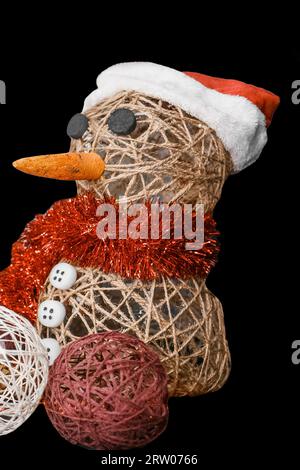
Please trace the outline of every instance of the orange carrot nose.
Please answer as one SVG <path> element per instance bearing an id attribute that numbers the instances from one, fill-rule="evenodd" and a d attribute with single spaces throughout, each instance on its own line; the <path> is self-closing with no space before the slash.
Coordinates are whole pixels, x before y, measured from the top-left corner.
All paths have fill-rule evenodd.
<path id="1" fill-rule="evenodd" d="M 62 180 L 96 180 L 104 173 L 105 165 L 100 156 L 96 153 L 73 153 L 69 153 L 46 155 L 24 158 L 18 160 L 13 162 L 13 166 L 17 169 L 25 173 L 36 176 Z"/>

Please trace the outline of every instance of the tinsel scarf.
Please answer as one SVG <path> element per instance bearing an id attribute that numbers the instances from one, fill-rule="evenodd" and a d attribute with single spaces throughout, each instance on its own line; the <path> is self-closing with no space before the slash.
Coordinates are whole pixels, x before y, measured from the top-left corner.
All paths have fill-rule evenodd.
<path id="1" fill-rule="evenodd" d="M 97 268 L 106 273 L 113 273 L 125 278 L 147 280 L 158 279 L 162 276 L 185 279 L 191 277 L 205 278 L 214 264 L 219 250 L 216 225 L 211 215 L 206 214 L 204 220 L 204 244 L 200 250 L 187 251 L 185 245 L 188 240 L 184 238 L 178 239 L 141 239 L 100 239 L 96 232 L 101 217 L 96 215 L 97 209 L 102 202 L 113 204 L 118 214 L 118 204 L 114 199 L 102 200 L 96 199 L 90 192 L 73 198 L 56 202 L 44 215 L 39 215 L 27 225 L 19 240 L 13 245 L 11 265 L 0 273 L 0 303 L 35 322 L 39 295 L 53 266 L 63 260 L 81 267 Z M 174 219 L 171 224 L 171 236 L 174 225 Z M 128 217 L 128 225 L 133 218 Z M 151 219 L 148 226 L 151 227 Z"/>

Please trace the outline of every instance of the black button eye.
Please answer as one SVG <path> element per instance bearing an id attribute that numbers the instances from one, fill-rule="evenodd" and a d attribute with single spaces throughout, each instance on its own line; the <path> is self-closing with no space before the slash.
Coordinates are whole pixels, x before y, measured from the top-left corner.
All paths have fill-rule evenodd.
<path id="1" fill-rule="evenodd" d="M 83 135 L 86 131 L 88 128 L 89 123 L 87 118 L 84 114 L 78 113 L 77 112 L 70 120 L 67 127 L 67 133 L 69 137 L 74 139 L 78 139 L 83 136 Z"/>
<path id="2" fill-rule="evenodd" d="M 108 120 L 108 126 L 110 131 L 118 135 L 127 135 L 131 133 L 135 129 L 136 125 L 136 119 L 135 114 L 130 110 L 125 108 L 121 108 L 112 112 Z"/>

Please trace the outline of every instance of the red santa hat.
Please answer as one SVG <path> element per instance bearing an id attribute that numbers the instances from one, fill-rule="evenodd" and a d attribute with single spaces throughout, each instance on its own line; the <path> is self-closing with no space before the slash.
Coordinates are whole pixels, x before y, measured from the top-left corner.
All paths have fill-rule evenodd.
<path id="1" fill-rule="evenodd" d="M 84 105 L 84 111 L 94 106 L 104 99 L 120 91 L 131 90 L 140 92 L 156 98 L 160 98 L 169 103 L 178 106 L 189 114 L 203 121 L 214 130 L 232 157 L 235 172 L 242 170 L 254 162 L 259 156 L 268 139 L 266 130 L 279 103 L 279 97 L 266 90 L 234 80 L 220 79 L 193 72 L 182 72 L 157 64 L 145 62 L 133 62 L 117 64 L 103 71 L 97 78 L 97 89 L 86 98 Z"/>

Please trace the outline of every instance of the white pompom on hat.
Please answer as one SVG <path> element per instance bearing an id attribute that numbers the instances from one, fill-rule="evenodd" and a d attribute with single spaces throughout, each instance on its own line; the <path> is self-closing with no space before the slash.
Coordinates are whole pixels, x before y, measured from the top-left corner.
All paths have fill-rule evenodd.
<path id="1" fill-rule="evenodd" d="M 233 160 L 234 172 L 238 172 L 253 163 L 259 156 L 267 141 L 267 128 L 279 103 L 279 97 L 266 90 L 234 80 L 220 79 L 193 72 L 182 72 L 157 64 L 145 62 L 134 62 L 117 64 L 103 71 L 97 78 L 97 88 L 85 100 L 83 112 L 96 105 L 101 101 L 121 91 L 137 91 L 168 102 L 179 107 L 188 113 L 204 122 L 214 130 L 230 154 Z"/>

